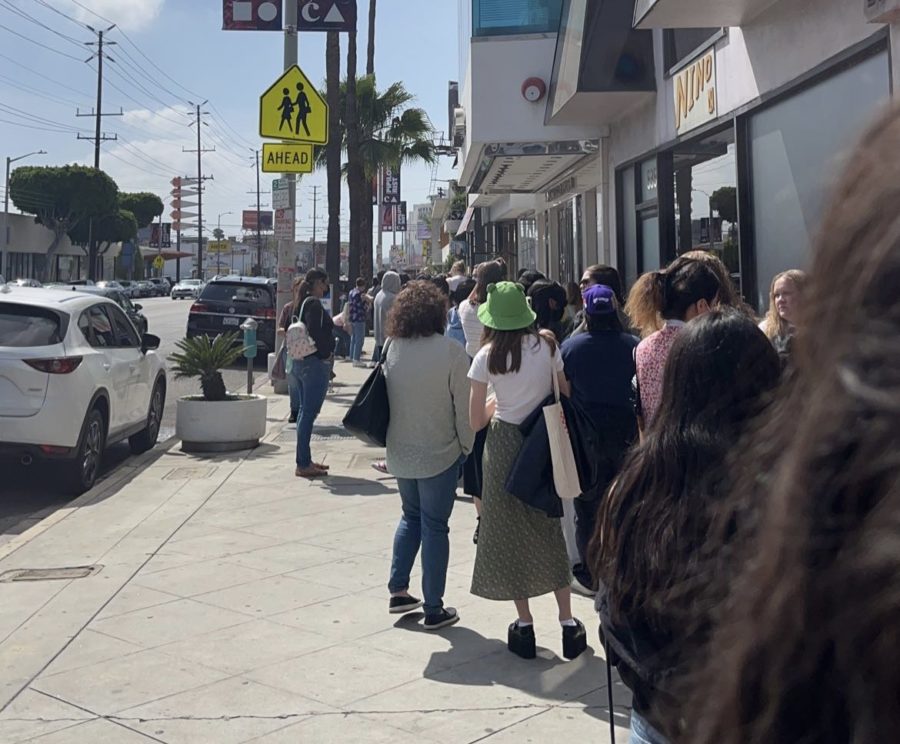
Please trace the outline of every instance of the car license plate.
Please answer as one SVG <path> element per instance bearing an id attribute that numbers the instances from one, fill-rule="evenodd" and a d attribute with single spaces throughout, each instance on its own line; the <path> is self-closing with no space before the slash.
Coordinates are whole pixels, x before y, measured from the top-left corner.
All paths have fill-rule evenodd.
<path id="1" fill-rule="evenodd" d="M 238 317 L 224 317 L 222 323 L 223 321 L 223 326 L 238 326 L 240 321 Z"/>

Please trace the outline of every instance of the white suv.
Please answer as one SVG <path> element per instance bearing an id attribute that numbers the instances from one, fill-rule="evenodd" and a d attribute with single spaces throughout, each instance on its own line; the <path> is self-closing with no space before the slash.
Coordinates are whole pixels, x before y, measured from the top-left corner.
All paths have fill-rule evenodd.
<path id="1" fill-rule="evenodd" d="M 78 494 L 91 488 L 96 480 L 105 446 L 127 438 L 134 454 L 150 450 L 156 443 L 163 413 L 167 383 L 164 363 L 153 350 L 159 348 L 160 339 L 147 333 L 142 338 L 124 312 L 113 302 L 102 297 L 69 291 L 23 288 L 0 285 L 0 456 L 12 456 L 27 466 L 38 460 L 58 461 L 65 470 L 66 489 Z"/>

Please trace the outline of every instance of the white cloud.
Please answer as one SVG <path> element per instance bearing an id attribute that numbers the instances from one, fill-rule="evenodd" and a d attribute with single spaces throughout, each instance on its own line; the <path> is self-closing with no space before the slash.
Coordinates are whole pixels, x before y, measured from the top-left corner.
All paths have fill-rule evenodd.
<path id="1" fill-rule="evenodd" d="M 77 6 L 73 8 L 80 20 L 93 25 L 100 21 L 91 11 L 110 20 L 126 31 L 137 31 L 145 28 L 156 20 L 160 13 L 165 0 L 79 0 L 87 9 Z"/>

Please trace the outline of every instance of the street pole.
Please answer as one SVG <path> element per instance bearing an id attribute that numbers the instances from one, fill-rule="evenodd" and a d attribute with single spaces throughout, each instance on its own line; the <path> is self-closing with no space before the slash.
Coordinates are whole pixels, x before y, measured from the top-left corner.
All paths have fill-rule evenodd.
<path id="1" fill-rule="evenodd" d="M 181 279 L 181 232 L 180 227 L 176 231 L 176 252 L 178 256 L 176 260 L 176 283 L 180 283 Z"/>
<path id="2" fill-rule="evenodd" d="M 312 237 L 314 265 L 318 267 L 317 254 L 317 247 L 316 243 L 317 235 L 317 198 L 318 186 L 313 186 L 313 230 Z"/>
<path id="3" fill-rule="evenodd" d="M 216 151 L 215 147 L 204 149 L 201 143 L 201 130 L 203 125 L 202 116 L 209 112 L 202 112 L 202 106 L 206 105 L 207 101 L 203 101 L 200 105 L 191 103 L 196 108 L 196 121 L 191 123 L 192 127 L 195 123 L 197 127 L 197 147 L 195 151 L 183 147 L 183 153 L 197 153 L 197 176 L 198 220 L 197 226 L 198 232 L 197 266 L 198 278 L 202 281 L 204 277 L 203 264 L 203 218 L 202 203 L 203 185 L 206 180 L 211 180 L 214 176 L 204 177 L 202 170 L 202 154 Z"/>
<path id="4" fill-rule="evenodd" d="M 282 239 L 278 241 L 277 258 L 277 313 L 276 317 L 280 317 L 281 309 L 292 300 L 292 285 L 296 268 L 293 259 L 295 229 L 290 229 L 290 239 Z M 285 36 L 284 41 L 284 70 L 286 71 L 298 63 L 298 37 L 297 28 L 299 3 L 292 0 L 285 0 L 284 7 Z M 296 217 L 297 196 L 296 179 L 293 174 L 283 174 L 283 178 L 288 178 L 289 208 L 293 221 Z"/>
<path id="5" fill-rule="evenodd" d="M 6 156 L 5 180 L 4 201 L 3 242 L 0 246 L 0 274 L 7 280 L 5 269 L 6 254 L 8 250 L 10 233 L 9 226 L 9 213 L 11 164 L 32 156 L 46 154 L 46 151 L 40 150 L 14 158 Z"/>
<path id="6" fill-rule="evenodd" d="M 256 211 L 257 225 L 256 229 L 257 241 L 257 261 L 259 276 L 263 276 L 262 260 L 263 252 L 263 248 L 261 236 L 261 202 L 260 179 L 259 150 L 255 150 L 256 174 Z"/>
<path id="7" fill-rule="evenodd" d="M 376 188 L 377 196 L 377 205 L 376 210 L 378 225 L 378 242 L 377 246 L 378 256 L 378 266 L 384 269 L 383 246 L 383 229 L 382 210 L 383 188 L 383 175 L 379 169 L 377 173 L 377 184 Z"/>

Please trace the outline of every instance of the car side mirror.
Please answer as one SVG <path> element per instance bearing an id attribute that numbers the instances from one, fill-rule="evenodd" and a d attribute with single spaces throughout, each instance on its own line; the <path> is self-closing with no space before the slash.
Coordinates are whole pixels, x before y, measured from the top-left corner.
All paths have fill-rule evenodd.
<path id="1" fill-rule="evenodd" d="M 134 302 L 133 307 L 136 311 L 141 311 L 143 308 L 144 307 L 140 304 L 135 303 Z"/>
<path id="2" fill-rule="evenodd" d="M 155 335 L 147 333 L 143 334 L 141 348 L 143 354 L 150 350 L 156 350 L 160 347 L 161 339 Z"/>

